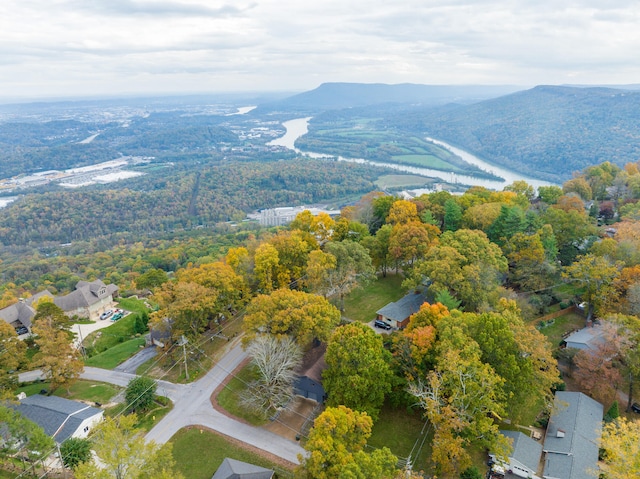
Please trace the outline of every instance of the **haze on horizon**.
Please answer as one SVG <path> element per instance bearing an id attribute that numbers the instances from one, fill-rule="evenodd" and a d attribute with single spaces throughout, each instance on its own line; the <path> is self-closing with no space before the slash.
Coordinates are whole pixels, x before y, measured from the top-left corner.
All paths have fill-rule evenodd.
<path id="1" fill-rule="evenodd" d="M 306 2 L 286 0 L 124 0 L 6 0 L 0 3 L 0 100 L 12 101 L 43 98 L 256 91 L 305 91 L 327 82 L 516 85 L 525 87 L 541 84 L 630 84 L 640 82 L 640 9 L 631 0 L 577 0 L 513 0 L 509 2 L 494 0 L 402 0 L 392 3 L 366 0 Z"/>

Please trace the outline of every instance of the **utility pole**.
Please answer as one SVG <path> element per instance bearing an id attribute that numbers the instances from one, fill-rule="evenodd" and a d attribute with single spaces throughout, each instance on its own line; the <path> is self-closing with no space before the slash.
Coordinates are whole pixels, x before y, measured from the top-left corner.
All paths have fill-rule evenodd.
<path id="1" fill-rule="evenodd" d="M 186 336 L 182 335 L 180 345 L 182 345 L 183 349 L 183 355 L 185 371 L 186 379 L 189 380 L 189 376 L 187 363 L 186 346 L 186 345 L 188 341 L 185 337 Z"/>

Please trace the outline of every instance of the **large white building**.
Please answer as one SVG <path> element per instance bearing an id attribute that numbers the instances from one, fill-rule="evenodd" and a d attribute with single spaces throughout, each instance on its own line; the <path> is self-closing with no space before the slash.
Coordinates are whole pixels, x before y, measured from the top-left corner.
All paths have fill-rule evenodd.
<path id="1" fill-rule="evenodd" d="M 310 212 L 314 217 L 321 213 L 325 213 L 331 216 L 336 216 L 340 214 L 340 210 L 329 210 L 315 207 L 299 206 L 294 207 L 282 207 L 262 210 L 257 213 L 250 214 L 247 216 L 251 219 L 257 220 L 262 226 L 283 226 L 293 221 L 298 214 L 306 210 L 310 211 Z"/>

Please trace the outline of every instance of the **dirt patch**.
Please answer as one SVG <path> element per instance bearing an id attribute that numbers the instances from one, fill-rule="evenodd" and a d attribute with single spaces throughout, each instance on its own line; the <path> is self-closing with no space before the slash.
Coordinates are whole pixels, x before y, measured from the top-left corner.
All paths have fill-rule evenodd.
<path id="1" fill-rule="evenodd" d="M 317 402 L 297 395 L 289 404 L 286 409 L 280 413 L 277 419 L 264 426 L 265 429 L 276 434 L 292 441 L 299 439 L 302 434 L 302 430 L 306 420 L 313 421 L 313 413 L 318 404 Z"/>

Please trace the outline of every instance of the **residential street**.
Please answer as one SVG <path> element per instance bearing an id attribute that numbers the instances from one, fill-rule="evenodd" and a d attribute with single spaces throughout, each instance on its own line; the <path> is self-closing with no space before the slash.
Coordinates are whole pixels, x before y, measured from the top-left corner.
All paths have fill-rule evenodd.
<path id="1" fill-rule="evenodd" d="M 239 338 L 230 347 L 228 351 L 205 376 L 191 384 L 176 384 L 159 380 L 157 394 L 169 397 L 174 403 L 174 407 L 147 435 L 147 439 L 162 443 L 169 441 L 172 436 L 183 427 L 201 425 L 258 448 L 293 463 L 298 463 L 297 455 L 305 452 L 299 444 L 288 440 L 261 428 L 253 427 L 233 419 L 215 410 L 210 401 L 211 394 L 247 356 L 243 350 Z M 127 372 L 86 367 L 81 377 L 85 379 L 105 382 L 125 387 L 135 375 Z M 21 382 L 37 380 L 41 376 L 39 370 L 18 375 Z"/>

